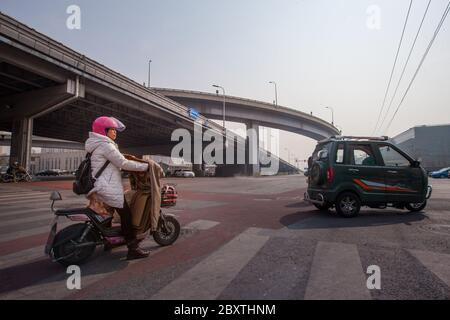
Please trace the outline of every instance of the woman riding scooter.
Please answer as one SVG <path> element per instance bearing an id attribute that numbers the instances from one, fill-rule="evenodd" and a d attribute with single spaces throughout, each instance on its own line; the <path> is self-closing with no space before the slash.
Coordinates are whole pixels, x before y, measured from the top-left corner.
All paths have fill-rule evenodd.
<path id="1" fill-rule="evenodd" d="M 120 152 L 117 145 L 114 141 L 117 136 L 117 132 L 121 132 L 125 130 L 125 126 L 118 120 L 112 117 L 103 116 L 98 118 L 93 122 L 92 129 L 85 144 L 85 148 L 86 152 L 91 153 L 91 165 L 93 178 L 108 160 L 110 162 L 99 177 L 95 181 L 94 188 L 87 194 L 88 198 L 95 193 L 97 199 L 113 209 L 120 215 L 122 232 L 127 242 L 128 251 L 127 260 L 143 258 L 148 256 L 149 252 L 145 251 L 139 247 L 139 242 L 133 229 L 132 224 L 130 208 L 125 200 L 120 169 L 143 172 L 148 170 L 148 164 L 126 159 Z"/>

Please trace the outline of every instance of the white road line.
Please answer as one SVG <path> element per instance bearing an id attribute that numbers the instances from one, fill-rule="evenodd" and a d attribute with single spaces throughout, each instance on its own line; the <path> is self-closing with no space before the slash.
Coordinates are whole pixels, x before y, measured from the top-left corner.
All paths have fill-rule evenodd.
<path id="1" fill-rule="evenodd" d="M 445 254 L 427 251 L 413 250 L 408 251 L 415 257 L 429 270 L 433 273 L 440 279 L 448 286 L 450 287 L 450 254 Z"/>
<path id="2" fill-rule="evenodd" d="M 14 193 L 7 195 L 1 195 L 0 193 L 0 201 L 7 201 L 13 199 L 19 199 L 35 197 L 45 197 L 48 199 L 50 198 L 51 192 L 42 192 L 36 191 L 38 192 L 24 193 Z M 68 193 L 66 194 L 62 194 L 63 199 L 64 199 L 68 197 L 79 198 L 84 198 L 83 196 L 79 196 L 72 193 Z"/>
<path id="3" fill-rule="evenodd" d="M 52 300 L 61 299 L 74 293 L 74 290 L 69 290 L 66 285 L 69 275 L 63 274 L 64 275 L 58 274 L 58 275 L 48 278 L 37 284 L 23 288 L 0 295 L 0 300 L 26 300 L 30 299 L 35 300 Z M 113 274 L 118 271 L 104 272 L 106 273 L 83 274 L 83 267 L 81 267 L 81 290 Z M 108 261 L 103 263 L 108 263 Z"/>
<path id="4" fill-rule="evenodd" d="M 51 203 L 51 201 L 46 197 L 35 197 L 37 198 L 21 199 L 17 199 L 4 201 L 0 201 L 0 205 L 9 206 L 15 206 L 28 205 L 36 203 Z"/>
<path id="5" fill-rule="evenodd" d="M 50 207 L 45 207 L 47 208 L 27 208 L 29 209 L 20 208 L 19 210 L 13 209 L 15 210 L 9 210 L 4 208 L 0 208 L 0 217 L 2 217 L 16 215 L 25 213 L 42 212 L 46 211 L 51 212 Z"/>
<path id="6" fill-rule="evenodd" d="M 51 201 L 46 197 L 41 197 L 43 198 L 24 199 L 17 199 L 4 201 L 0 201 L 0 205 L 16 206 L 33 204 L 34 203 L 47 203 L 51 204 Z"/>
<path id="7" fill-rule="evenodd" d="M 208 220 L 201 220 L 201 219 L 192 222 L 184 226 L 183 229 L 202 230 L 207 230 L 219 224 L 219 222 Z"/>
<path id="8" fill-rule="evenodd" d="M 200 299 L 216 299 L 221 293 L 237 275 L 240 271 L 257 253 L 267 241 L 269 237 L 243 232 L 179 277 L 170 283 L 150 298 L 158 300 L 165 299 L 185 300 Z"/>
<path id="9" fill-rule="evenodd" d="M 16 193 L 8 195 L 0 195 L 0 201 L 13 199 L 22 198 L 44 197 L 50 198 L 50 193 L 38 193 L 35 192 L 31 193 L 25 193 L 27 194 L 20 193 Z"/>
<path id="10" fill-rule="evenodd" d="M 8 226 L 12 226 L 25 223 L 42 221 L 43 220 L 49 220 L 51 223 L 51 221 L 54 217 L 54 215 L 50 214 L 46 214 L 48 215 L 39 215 L 25 218 L 13 219 L 5 221 L 3 221 L 0 223 L 0 227 Z"/>
<path id="11" fill-rule="evenodd" d="M 65 288 L 65 280 L 61 280 L 59 276 L 54 276 L 50 282 L 47 278 L 46 283 L 41 283 L 17 290 L 0 296 L 0 300 L 5 299 L 26 299 L 30 298 L 49 299 L 62 298 L 72 293 Z M 0 257 L 0 270 L 23 264 L 38 259 L 49 259 L 44 253 L 45 246 L 41 245 L 5 255 Z M 183 229 L 189 229 L 206 230 L 218 224 L 218 222 L 207 220 L 197 220 L 183 227 Z M 112 274 L 117 271 L 98 274 L 83 276 L 82 282 L 83 288 Z M 142 248 L 151 248 L 151 255 L 161 251 L 165 247 L 159 247 L 154 241 L 152 237 L 147 237 L 141 244 Z M 126 246 L 122 246 L 111 250 L 116 255 L 121 252 L 125 258 L 126 254 Z M 106 260 L 111 259 L 110 254 L 99 254 L 102 255 L 95 260 Z M 139 262 L 139 260 L 135 260 L 126 262 L 130 265 Z M 97 261 L 100 265 L 102 262 Z"/>
<path id="12" fill-rule="evenodd" d="M 11 189 L 1 189 L 0 191 L 0 195 L 6 195 L 22 193 L 39 192 L 41 191 L 35 191 L 28 189 L 13 189 L 9 188 Z"/>
<path id="13" fill-rule="evenodd" d="M 7 205 L 15 205 L 15 204 L 19 205 L 33 203 L 47 203 L 51 204 L 50 198 L 46 197 L 36 197 L 38 198 L 28 199 L 17 199 L 4 201 L 0 201 L 0 204 Z M 55 202 L 55 205 L 58 204 L 66 202 L 70 200 L 82 201 L 86 202 L 88 201 L 84 198 L 67 198 L 61 201 Z"/>
<path id="14" fill-rule="evenodd" d="M 371 299 L 371 295 L 366 285 L 367 280 L 364 273 L 356 245 L 330 242 L 319 242 L 316 248 L 309 279 L 304 298 L 308 300 L 332 300 L 351 299 L 362 300 Z"/>
<path id="15" fill-rule="evenodd" d="M 23 250 L 6 255 L 0 257 L 0 269 L 5 269 L 16 265 L 20 265 L 32 260 L 40 258 L 44 258 L 45 256 L 44 250 L 45 246 L 39 246 Z"/>
<path id="16" fill-rule="evenodd" d="M 31 236 L 44 233 L 48 233 L 50 230 L 51 226 L 50 224 L 47 226 L 45 226 L 18 231 L 12 231 L 8 233 L 6 233 L 0 234 L 0 242 L 6 242 L 12 240 L 19 239 L 25 237 Z M 58 231 L 62 228 L 66 227 L 68 225 L 72 224 L 73 222 L 67 219 L 66 220 L 68 221 L 60 222 L 58 224 Z"/>
<path id="17" fill-rule="evenodd" d="M 9 209 L 23 208 L 30 207 L 46 207 L 49 211 L 51 206 L 51 201 L 47 199 L 37 199 L 33 201 L 25 201 L 6 203 L 0 203 L 1 210 L 2 211 L 6 211 Z M 55 208 L 59 209 L 64 208 L 68 208 L 72 206 L 78 206 L 82 207 L 87 205 L 87 199 L 79 199 L 73 198 L 75 199 L 66 199 L 62 201 L 55 202 Z M 8 208 L 2 207 L 1 206 L 8 206 Z"/>
<path id="18" fill-rule="evenodd" d="M 196 220 L 182 227 L 182 230 L 206 230 L 211 228 L 221 223 L 215 221 L 205 220 Z M 155 241 L 154 242 L 153 236 L 148 236 L 147 234 L 146 238 L 139 244 L 144 248 L 158 246 Z"/>

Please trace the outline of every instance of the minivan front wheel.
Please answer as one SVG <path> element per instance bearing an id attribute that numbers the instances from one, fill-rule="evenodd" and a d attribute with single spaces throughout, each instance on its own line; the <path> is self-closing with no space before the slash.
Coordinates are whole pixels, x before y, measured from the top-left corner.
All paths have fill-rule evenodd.
<path id="1" fill-rule="evenodd" d="M 410 211 L 411 212 L 419 212 L 423 210 L 426 206 L 427 205 L 427 201 L 425 200 L 424 202 L 418 203 L 409 203 L 405 205 L 406 209 Z"/>
<path id="2" fill-rule="evenodd" d="M 350 192 L 344 192 L 337 198 L 335 207 L 338 214 L 343 217 L 349 218 L 357 216 L 360 210 L 361 204 L 359 197 L 354 193 Z"/>

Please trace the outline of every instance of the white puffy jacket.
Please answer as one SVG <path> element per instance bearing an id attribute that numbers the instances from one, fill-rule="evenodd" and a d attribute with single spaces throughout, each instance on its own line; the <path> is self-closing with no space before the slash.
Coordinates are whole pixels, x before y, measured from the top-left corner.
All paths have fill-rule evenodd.
<path id="1" fill-rule="evenodd" d="M 91 160 L 92 176 L 94 177 L 107 160 L 111 161 L 106 168 L 96 180 L 93 188 L 87 196 L 95 192 L 97 193 L 99 200 L 112 207 L 119 208 L 123 208 L 124 194 L 120 169 L 124 169 L 130 171 L 144 171 L 148 170 L 148 164 L 127 160 L 120 152 L 117 145 L 108 137 L 93 132 L 89 132 L 89 137 L 85 143 L 85 148 L 86 152 L 91 153 Z"/>

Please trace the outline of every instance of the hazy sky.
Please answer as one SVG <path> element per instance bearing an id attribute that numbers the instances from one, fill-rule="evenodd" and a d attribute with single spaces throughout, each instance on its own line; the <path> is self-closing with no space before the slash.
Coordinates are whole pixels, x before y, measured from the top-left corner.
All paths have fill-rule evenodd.
<path id="1" fill-rule="evenodd" d="M 274 98 L 273 86 L 267 82 L 273 80 L 278 83 L 278 104 L 314 114 L 331 122 L 331 113 L 325 106 L 334 107 L 335 122 L 347 134 L 367 135 L 372 133 L 380 109 L 410 0 L 385 1 L 341 0 L 270 1 L 266 0 L 222 1 L 207 0 L 123 1 L 36 1 L 0 0 L 0 10 L 5 13 L 107 66 L 141 83 L 147 80 L 147 60 L 152 59 L 152 86 L 214 92 L 211 83 L 218 83 L 226 88 L 227 94 L 271 102 Z M 411 90 L 387 134 L 395 135 L 415 125 L 450 123 L 450 89 L 450 26 L 447 18 Z M 433 0 L 407 71 L 392 108 L 395 109 L 432 35 L 447 4 L 447 0 Z M 392 93 L 428 1 L 414 0 L 396 72 L 393 79 Z M 280 132 L 280 154 L 287 159 L 286 147 L 291 150 L 291 155 L 305 160 L 315 144 L 312 140 L 293 134 Z M 81 8 L 81 30 L 69 30 L 66 26 L 66 8 L 74 3 Z M 380 29 L 367 27 L 368 11 L 371 5 L 380 10 Z"/>

